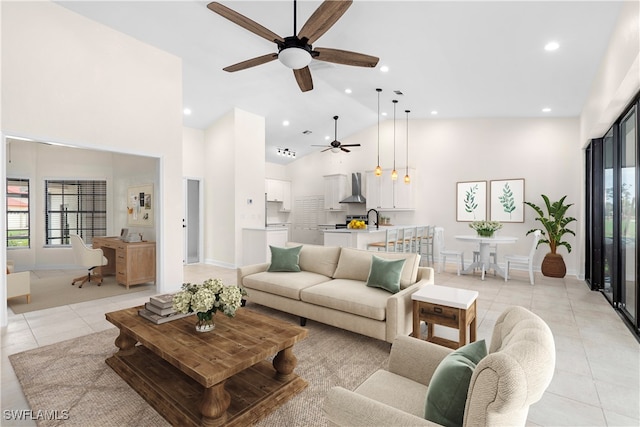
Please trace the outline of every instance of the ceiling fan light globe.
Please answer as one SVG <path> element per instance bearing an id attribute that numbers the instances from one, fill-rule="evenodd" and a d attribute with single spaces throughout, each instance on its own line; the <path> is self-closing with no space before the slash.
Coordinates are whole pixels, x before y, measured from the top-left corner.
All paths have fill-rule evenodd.
<path id="1" fill-rule="evenodd" d="M 375 176 L 381 176 L 382 174 L 382 169 L 380 165 L 378 165 L 375 169 L 374 174 L 375 172 Z"/>
<path id="2" fill-rule="evenodd" d="M 291 69 L 301 69 L 309 65 L 312 58 L 308 51 L 304 49 L 296 47 L 289 47 L 280 51 L 278 55 L 278 59 L 282 64 Z"/>
<path id="3" fill-rule="evenodd" d="M 338 153 L 340 152 L 340 148 L 336 147 L 332 147 L 334 148 L 331 148 L 331 152 L 334 153 Z"/>

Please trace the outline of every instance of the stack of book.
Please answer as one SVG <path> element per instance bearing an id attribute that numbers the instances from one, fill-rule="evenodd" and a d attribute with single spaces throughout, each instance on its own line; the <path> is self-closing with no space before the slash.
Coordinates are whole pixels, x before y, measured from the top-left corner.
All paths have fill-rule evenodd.
<path id="1" fill-rule="evenodd" d="M 145 304 L 145 308 L 139 310 L 139 315 L 144 318 L 157 324 L 161 324 L 170 321 L 179 319 L 188 316 L 193 313 L 177 313 L 172 307 L 173 294 L 163 294 L 150 297 L 150 301 Z"/>

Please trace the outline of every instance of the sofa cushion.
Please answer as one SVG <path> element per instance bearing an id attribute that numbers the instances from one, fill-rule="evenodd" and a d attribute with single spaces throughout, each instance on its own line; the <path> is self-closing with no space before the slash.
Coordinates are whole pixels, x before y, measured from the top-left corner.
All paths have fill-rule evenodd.
<path id="1" fill-rule="evenodd" d="M 249 275 L 243 278 L 242 285 L 248 289 L 255 289 L 288 298 L 300 300 L 300 291 L 308 287 L 313 286 L 332 279 L 326 276 L 310 272 L 302 271 L 295 274 L 284 272 L 262 272 Z M 250 301 L 250 290 L 248 298 Z"/>
<path id="2" fill-rule="evenodd" d="M 316 245 L 308 244 L 304 244 L 301 249 L 299 263 L 301 270 L 321 274 L 332 278 L 336 268 L 340 254 L 341 248 L 337 247 Z M 301 245 L 300 243 L 288 242 L 286 244 L 287 247 L 292 247 Z"/>
<path id="3" fill-rule="evenodd" d="M 347 279 L 334 279 L 315 286 L 304 288 L 300 293 L 300 299 L 305 302 L 382 321 L 386 319 L 386 307 L 387 299 L 391 296 L 388 292 L 378 288 L 367 287 L 364 281 L 360 281 Z"/>
<path id="4" fill-rule="evenodd" d="M 372 258 L 371 266 L 368 278 L 366 284 L 367 286 L 380 288 L 392 293 L 396 293 L 400 291 L 400 280 L 401 274 L 405 261 L 404 259 L 392 260 L 383 259 L 374 255 Z"/>
<path id="5" fill-rule="evenodd" d="M 371 265 L 372 256 L 375 255 L 385 259 L 405 259 L 406 261 L 403 268 L 400 283 L 401 290 L 416 282 L 420 256 L 413 253 L 397 253 L 377 252 L 348 248 L 342 248 L 336 269 L 333 277 L 337 279 L 347 279 L 358 280 L 363 282 L 367 281 Z"/>
<path id="6" fill-rule="evenodd" d="M 271 259 L 268 271 L 271 272 L 300 272 L 301 270 L 299 264 L 299 256 L 302 246 L 292 247 L 286 248 L 269 245 L 271 252 Z"/>
<path id="7" fill-rule="evenodd" d="M 443 359 L 435 370 L 428 386 L 425 407 L 425 419 L 446 426 L 462 426 L 468 389 L 474 369 L 481 359 L 487 355 L 486 341 L 481 340 L 466 345 L 449 354 Z"/>

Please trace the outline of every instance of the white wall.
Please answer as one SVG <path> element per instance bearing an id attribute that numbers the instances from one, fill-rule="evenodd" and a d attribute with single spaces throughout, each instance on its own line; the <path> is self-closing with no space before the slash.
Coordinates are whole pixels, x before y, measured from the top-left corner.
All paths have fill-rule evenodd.
<path id="1" fill-rule="evenodd" d="M 7 135 L 21 136 L 43 141 L 63 142 L 68 144 L 111 151 L 153 156 L 159 159 L 159 186 L 163 190 L 158 196 L 158 289 L 162 291 L 178 288 L 182 280 L 182 246 L 162 243 L 181 240 L 181 210 L 174 209 L 176 197 L 182 201 L 182 90 L 181 61 L 175 57 L 49 2 L 2 2 L 2 132 Z M 1 315 L 6 320 L 6 308 L 3 304 Z"/>
<path id="2" fill-rule="evenodd" d="M 588 98 L 585 103 L 580 119 L 580 146 L 584 148 L 590 139 L 602 137 L 640 89 L 640 1 L 629 1 L 624 3 L 616 25 L 610 39 L 608 47 L 593 83 Z"/>
<path id="3" fill-rule="evenodd" d="M 242 229 L 246 227 L 259 227 L 264 226 L 265 161 L 264 157 L 265 135 L 265 123 L 263 117 L 238 109 L 234 109 L 218 120 L 204 132 L 205 186 L 205 262 L 234 268 L 242 263 Z"/>
<path id="4" fill-rule="evenodd" d="M 453 235 L 473 233 L 466 222 L 457 222 L 455 210 L 456 183 L 461 181 L 492 180 L 518 178 L 525 178 L 525 200 L 542 204 L 541 193 L 547 194 L 552 200 L 568 194 L 567 202 L 576 204 L 568 213 L 575 216 L 578 212 L 581 188 L 580 173 L 582 166 L 580 152 L 576 145 L 579 135 L 579 121 L 575 119 L 520 119 L 410 120 L 409 165 L 417 170 L 413 180 L 417 189 L 417 204 L 415 212 L 390 213 L 391 222 L 395 224 L 424 224 L 444 226 L 447 246 L 465 249 L 470 260 L 471 246 L 455 240 Z M 334 173 L 364 172 L 375 168 L 377 161 L 376 126 L 343 140 L 343 143 L 359 143 L 363 145 L 348 154 L 316 153 L 288 164 L 289 176 L 293 177 L 293 196 L 323 194 L 323 175 Z M 530 246 L 530 237 L 525 237 L 526 231 L 537 226 L 534 220 L 535 212 L 526 206 L 524 223 L 505 223 L 501 233 L 520 237 L 514 246 L 500 248 L 501 252 L 527 253 Z M 381 167 L 393 168 L 393 150 L 392 121 L 381 123 Z M 406 164 L 406 136 L 403 125 L 396 132 L 396 166 L 402 178 Z M 570 274 L 575 274 L 577 267 L 574 251 L 569 255 L 564 249 L 560 249 Z M 364 207 L 350 204 L 348 213 L 365 213 Z M 548 249 L 546 245 L 538 250 L 536 262 L 538 266 Z M 568 234 L 567 239 L 573 246 L 576 240 Z M 390 179 L 389 174 L 381 179 Z"/>

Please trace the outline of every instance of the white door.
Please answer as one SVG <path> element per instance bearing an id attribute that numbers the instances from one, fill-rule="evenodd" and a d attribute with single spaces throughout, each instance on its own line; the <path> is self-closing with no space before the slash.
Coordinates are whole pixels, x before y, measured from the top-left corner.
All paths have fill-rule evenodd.
<path id="1" fill-rule="evenodd" d="M 184 248 L 183 263 L 189 264 L 202 262 L 202 241 L 201 237 L 203 229 L 202 224 L 202 187 L 199 179 L 193 179 L 187 178 L 184 180 L 185 210 L 183 220 L 183 228 Z"/>

